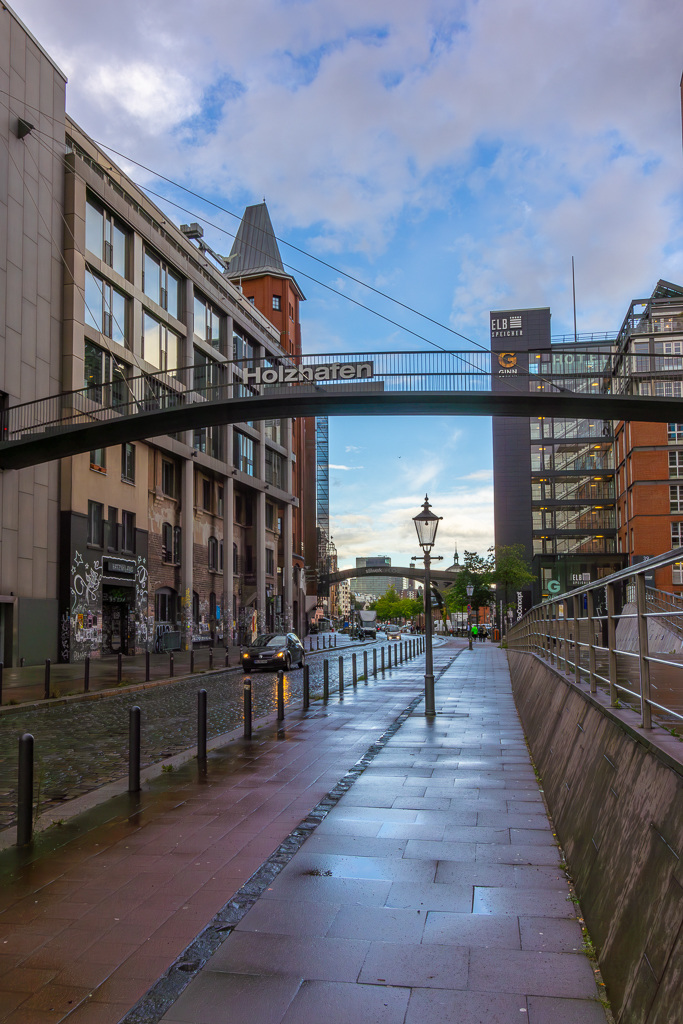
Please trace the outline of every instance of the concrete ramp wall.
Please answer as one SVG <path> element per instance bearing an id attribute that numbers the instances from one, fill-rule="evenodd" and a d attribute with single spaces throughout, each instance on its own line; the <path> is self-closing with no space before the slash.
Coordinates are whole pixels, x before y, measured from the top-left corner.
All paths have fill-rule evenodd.
<path id="1" fill-rule="evenodd" d="M 683 744 L 661 729 L 641 730 L 636 716 L 631 711 L 608 709 L 603 695 L 590 695 L 586 688 L 578 687 L 533 655 L 508 651 L 515 700 L 576 889 L 587 925 L 598 952 L 599 960 L 617 1024 L 675 1024 L 683 1020 Z"/>

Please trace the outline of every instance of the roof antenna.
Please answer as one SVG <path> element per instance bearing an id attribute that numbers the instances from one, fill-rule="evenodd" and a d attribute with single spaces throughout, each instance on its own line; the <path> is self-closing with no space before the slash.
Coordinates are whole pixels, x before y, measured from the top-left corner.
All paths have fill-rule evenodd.
<path id="1" fill-rule="evenodd" d="M 572 255 L 572 279 L 573 301 L 574 330 L 574 338 L 575 344 L 577 341 L 577 330 L 576 307 L 575 277 L 574 261 L 574 257 Z"/>

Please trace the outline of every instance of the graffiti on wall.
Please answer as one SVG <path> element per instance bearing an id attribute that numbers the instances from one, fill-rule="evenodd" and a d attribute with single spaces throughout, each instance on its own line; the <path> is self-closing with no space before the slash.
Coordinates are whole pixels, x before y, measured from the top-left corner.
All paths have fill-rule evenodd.
<path id="1" fill-rule="evenodd" d="M 137 559 L 135 582 L 135 646 L 145 650 L 150 649 L 149 647 L 152 637 L 148 612 L 148 571 L 145 558 L 138 554 Z"/>
<path id="2" fill-rule="evenodd" d="M 102 611 L 101 588 L 103 567 L 102 560 L 98 559 L 92 563 L 85 560 L 79 551 L 75 551 L 70 572 L 70 603 L 68 629 L 69 635 L 69 649 L 66 660 L 77 661 L 84 660 L 87 655 L 99 655 L 102 642 Z M 64 650 L 67 624 L 62 623 L 62 650 Z"/>

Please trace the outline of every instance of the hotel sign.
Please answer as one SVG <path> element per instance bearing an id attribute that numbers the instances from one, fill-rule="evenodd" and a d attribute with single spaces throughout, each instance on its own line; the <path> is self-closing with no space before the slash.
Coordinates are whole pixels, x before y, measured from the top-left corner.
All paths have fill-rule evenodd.
<path id="1" fill-rule="evenodd" d="M 334 362 L 330 363 L 306 365 L 245 368 L 243 372 L 243 380 L 246 385 L 297 384 L 324 381 L 346 381 L 366 379 L 374 376 L 374 365 L 372 361 L 367 362 L 345 363 Z"/>

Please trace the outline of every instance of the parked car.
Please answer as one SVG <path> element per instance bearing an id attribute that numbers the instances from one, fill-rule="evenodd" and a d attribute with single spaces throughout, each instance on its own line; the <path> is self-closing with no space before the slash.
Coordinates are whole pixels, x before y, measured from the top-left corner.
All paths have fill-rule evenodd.
<path id="1" fill-rule="evenodd" d="M 258 635 L 246 651 L 242 652 L 241 663 L 244 673 L 254 670 L 272 668 L 287 670 L 294 664 L 303 667 L 305 660 L 305 653 L 303 645 L 297 636 L 293 633 L 283 634 L 268 633 Z"/>

